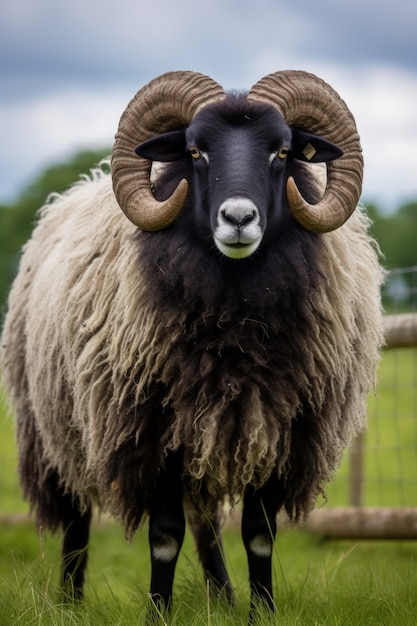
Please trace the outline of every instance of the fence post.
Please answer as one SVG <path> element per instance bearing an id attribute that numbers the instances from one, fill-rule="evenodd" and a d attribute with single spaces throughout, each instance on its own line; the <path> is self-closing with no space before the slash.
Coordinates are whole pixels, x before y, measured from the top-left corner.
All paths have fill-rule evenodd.
<path id="1" fill-rule="evenodd" d="M 363 481 L 364 459 L 364 443 L 365 435 L 362 431 L 357 437 L 350 452 L 349 492 L 349 498 L 350 506 L 361 507 L 363 503 Z"/>

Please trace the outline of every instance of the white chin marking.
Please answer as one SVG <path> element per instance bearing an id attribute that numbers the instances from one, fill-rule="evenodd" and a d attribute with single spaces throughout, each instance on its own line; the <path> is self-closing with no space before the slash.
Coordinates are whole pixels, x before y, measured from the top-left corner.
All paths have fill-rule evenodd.
<path id="1" fill-rule="evenodd" d="M 246 245 L 229 245 L 225 244 L 215 237 L 214 240 L 217 247 L 224 255 L 230 258 L 237 259 L 242 259 L 247 257 L 251 255 L 258 247 L 260 243 L 260 239 L 250 244 Z"/>

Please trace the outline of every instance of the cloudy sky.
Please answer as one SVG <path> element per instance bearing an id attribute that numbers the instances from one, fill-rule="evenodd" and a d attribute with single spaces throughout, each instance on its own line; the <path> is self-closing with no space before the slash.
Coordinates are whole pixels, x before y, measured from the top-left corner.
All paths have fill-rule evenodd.
<path id="1" fill-rule="evenodd" d="M 363 199 L 377 202 L 388 212 L 417 195 L 417 3 L 413 0 L 398 0 L 388 3 L 372 0 L 257 0 L 119 0 L 115 2 L 108 0 L 6 0 L 2 7 L 0 26 L 0 204 L 9 201 L 46 166 L 80 149 L 111 146 L 121 112 L 141 85 L 167 70 L 190 69 L 208 74 L 226 88 L 246 89 L 267 73 L 284 69 L 305 69 L 322 77 L 340 93 L 354 113 L 362 140 L 366 166 Z"/>

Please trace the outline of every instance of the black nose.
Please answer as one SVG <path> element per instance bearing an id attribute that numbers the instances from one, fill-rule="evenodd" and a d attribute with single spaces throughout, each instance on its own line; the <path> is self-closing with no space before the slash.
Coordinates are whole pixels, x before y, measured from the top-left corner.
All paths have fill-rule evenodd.
<path id="1" fill-rule="evenodd" d="M 234 226 L 240 228 L 248 224 L 257 217 L 257 210 L 254 204 L 245 198 L 240 201 L 233 199 L 233 201 L 223 203 L 221 210 L 221 214 L 223 218 Z"/>

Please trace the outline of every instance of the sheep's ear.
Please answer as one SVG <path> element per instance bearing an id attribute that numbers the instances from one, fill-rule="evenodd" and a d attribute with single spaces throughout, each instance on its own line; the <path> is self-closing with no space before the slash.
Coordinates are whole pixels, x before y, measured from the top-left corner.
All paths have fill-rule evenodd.
<path id="1" fill-rule="evenodd" d="M 179 160 L 185 158 L 188 153 L 186 149 L 185 136 L 185 130 L 175 130 L 156 136 L 138 145 L 135 149 L 136 154 L 142 157 L 153 161 L 168 162 Z"/>
<path id="2" fill-rule="evenodd" d="M 343 156 L 343 150 L 335 144 L 325 139 L 311 133 L 298 129 L 293 129 L 292 134 L 292 139 L 291 156 L 296 159 L 314 163 L 331 161 Z"/>

